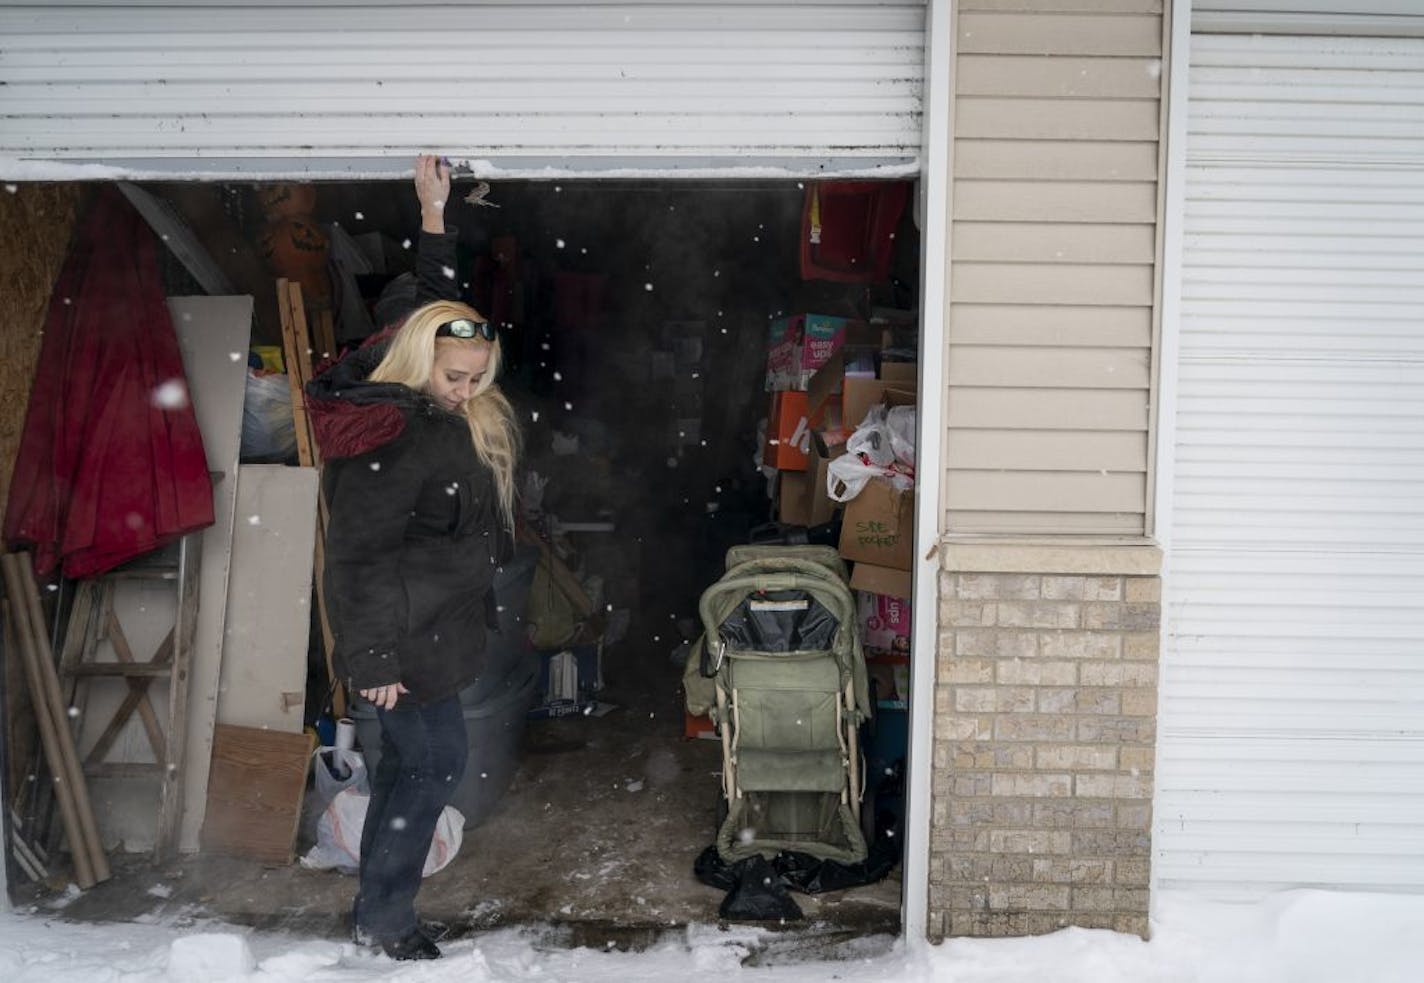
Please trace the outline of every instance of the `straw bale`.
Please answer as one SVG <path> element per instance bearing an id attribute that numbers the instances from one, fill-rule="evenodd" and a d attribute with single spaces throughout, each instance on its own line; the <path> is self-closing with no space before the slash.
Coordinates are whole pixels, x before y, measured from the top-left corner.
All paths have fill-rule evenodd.
<path id="1" fill-rule="evenodd" d="M 26 412 L 50 296 L 67 253 L 82 186 L 74 183 L 7 183 L 0 192 L 0 517 L 7 501 L 12 471 Z"/>

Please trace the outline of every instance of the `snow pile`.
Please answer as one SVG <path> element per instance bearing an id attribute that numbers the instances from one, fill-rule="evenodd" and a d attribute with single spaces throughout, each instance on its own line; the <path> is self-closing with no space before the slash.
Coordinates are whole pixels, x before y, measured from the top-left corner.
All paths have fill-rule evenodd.
<path id="1" fill-rule="evenodd" d="M 805 962 L 757 967 L 743 964 L 758 953 L 785 952 L 786 936 L 751 927 L 696 925 L 642 952 L 558 947 L 553 928 L 503 929 L 445 945 L 446 959 L 432 963 L 400 964 L 347 943 L 300 939 L 221 926 L 68 923 L 34 914 L 0 914 L 0 979 L 10 983 L 170 983 L 227 979 L 267 983 L 334 983 L 348 981 L 498 983 L 536 979 L 556 983 L 651 983 L 742 980 L 775 983 L 884 983 L 1385 983 L 1411 983 L 1424 978 L 1424 896 L 1352 894 L 1296 890 L 1254 905 L 1223 905 L 1165 892 L 1159 894 L 1152 942 L 1110 932 L 1069 928 L 1048 936 L 1010 939 L 951 939 L 940 945 L 865 945 L 837 962 Z"/>
<path id="2" fill-rule="evenodd" d="M 201 933 L 174 939 L 169 948 L 167 976 L 176 983 L 191 981 L 220 981 L 246 978 L 256 966 L 256 962 L 244 938 L 230 933 Z"/>

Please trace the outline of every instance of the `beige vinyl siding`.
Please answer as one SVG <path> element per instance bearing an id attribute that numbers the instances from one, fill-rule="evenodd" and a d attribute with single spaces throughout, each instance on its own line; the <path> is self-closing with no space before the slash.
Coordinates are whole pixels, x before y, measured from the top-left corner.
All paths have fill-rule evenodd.
<path id="1" fill-rule="evenodd" d="M 948 532 L 1141 536 L 1146 531 L 1157 233 L 1163 18 L 1161 0 L 960 0 L 958 5 L 953 172 L 945 497 Z"/>

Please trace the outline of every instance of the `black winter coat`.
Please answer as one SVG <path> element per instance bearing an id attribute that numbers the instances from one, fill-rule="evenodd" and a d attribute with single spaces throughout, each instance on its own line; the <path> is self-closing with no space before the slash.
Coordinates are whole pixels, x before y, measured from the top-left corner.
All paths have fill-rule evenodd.
<path id="1" fill-rule="evenodd" d="M 399 384 L 365 382 L 386 351 L 379 342 L 353 352 L 308 385 L 308 407 L 324 459 L 322 481 L 328 509 L 324 583 L 327 612 L 335 638 L 334 656 L 338 672 L 352 691 L 400 682 L 410 690 L 410 702 L 425 703 L 452 696 L 478 676 L 484 665 L 487 611 L 497 567 L 511 549 L 499 512 L 493 474 L 476 456 L 465 417 L 444 410 L 426 395 Z"/>

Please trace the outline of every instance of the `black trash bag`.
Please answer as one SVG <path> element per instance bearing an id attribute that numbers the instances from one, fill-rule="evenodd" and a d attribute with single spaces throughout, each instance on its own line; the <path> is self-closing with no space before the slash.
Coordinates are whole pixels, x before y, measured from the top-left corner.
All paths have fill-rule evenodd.
<path id="1" fill-rule="evenodd" d="M 788 888 L 808 894 L 817 894 L 875 883 L 887 876 L 901 858 L 900 826 L 892 813 L 877 814 L 877 835 L 869 847 L 867 860 L 853 864 L 845 864 L 795 851 L 781 851 L 769 862 L 759 855 L 729 864 L 722 859 L 715 846 L 709 846 L 700 853 L 694 864 L 694 875 L 703 883 L 729 892 L 719 908 L 720 917 L 729 920 L 799 919 L 804 916 L 787 892 Z M 783 903 L 792 914 L 781 913 Z"/>
<path id="2" fill-rule="evenodd" d="M 804 918 L 803 912 L 789 894 L 783 879 L 770 862 L 758 854 L 734 864 L 738 874 L 736 882 L 719 906 L 719 917 L 734 921 L 794 921 Z"/>
<path id="3" fill-rule="evenodd" d="M 866 860 L 853 864 L 845 864 L 830 860 L 823 860 L 808 854 L 792 851 L 782 851 L 776 858 L 776 868 L 793 889 L 809 894 L 816 894 L 874 883 L 886 877 L 900 859 L 900 843 L 898 831 L 892 829 L 881 833 L 869 846 Z"/>
<path id="4" fill-rule="evenodd" d="M 738 878 L 734 865 L 728 865 L 721 857 L 715 845 L 706 848 L 699 854 L 694 863 L 694 874 L 700 882 L 725 891 L 730 891 L 736 886 Z"/>

